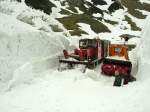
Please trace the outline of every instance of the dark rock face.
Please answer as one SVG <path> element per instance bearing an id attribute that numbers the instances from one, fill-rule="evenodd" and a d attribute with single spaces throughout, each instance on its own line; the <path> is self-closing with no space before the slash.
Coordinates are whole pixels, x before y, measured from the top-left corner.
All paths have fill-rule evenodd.
<path id="1" fill-rule="evenodd" d="M 94 6 L 89 8 L 89 13 L 93 14 L 94 13 L 99 13 L 103 15 L 103 11 L 100 9 Z"/>
<path id="2" fill-rule="evenodd" d="M 123 5 L 123 6 L 127 8 L 129 13 L 133 16 L 140 19 L 143 19 L 147 16 L 145 14 L 140 11 L 139 11 L 140 10 L 144 10 L 150 12 L 150 4 L 146 3 L 142 3 L 138 0 L 121 0 L 121 2 Z M 138 9 L 140 9 L 138 10 L 137 9 Z"/>
<path id="3" fill-rule="evenodd" d="M 78 7 L 81 11 L 86 12 L 86 7 L 83 5 L 86 3 L 85 0 L 67 0 L 62 2 L 65 4 L 65 3 L 68 4 L 67 9 L 71 10 L 73 12 L 77 13 L 77 9 L 76 11 L 75 7 Z"/>
<path id="4" fill-rule="evenodd" d="M 93 4 L 98 5 L 107 5 L 107 3 L 103 0 L 92 0 Z"/>
<path id="5" fill-rule="evenodd" d="M 83 0 L 65 0 L 68 2 L 69 6 L 81 6 L 86 2 Z"/>
<path id="6" fill-rule="evenodd" d="M 86 3 L 89 7 L 86 13 L 90 15 L 92 15 L 94 13 L 99 13 L 103 15 L 103 11 L 99 8 L 96 7 L 96 5 L 94 5 L 89 2 Z"/>
<path id="7" fill-rule="evenodd" d="M 114 12 L 114 11 L 122 8 L 123 10 L 123 7 L 120 2 L 116 1 L 110 5 L 108 9 L 110 13 Z"/>
<path id="8" fill-rule="evenodd" d="M 81 36 L 81 34 L 85 34 L 85 32 L 81 31 L 81 30 L 78 24 L 76 23 L 82 23 L 89 24 L 91 28 L 95 33 L 106 32 L 110 32 L 110 30 L 106 27 L 108 26 L 106 26 L 101 22 L 92 18 L 92 17 L 86 14 L 77 15 L 77 14 L 75 15 L 73 15 L 66 17 L 56 19 L 58 20 L 63 24 L 66 29 L 71 30 L 71 35 L 76 35 Z M 86 33 L 88 33 L 87 31 Z"/>
<path id="9" fill-rule="evenodd" d="M 21 2 L 21 0 L 17 0 L 15 1 Z"/>
<path id="10" fill-rule="evenodd" d="M 56 6 L 48 0 L 25 0 L 25 3 L 29 6 L 33 8 L 41 10 L 48 14 L 50 14 L 52 12 L 51 8 Z"/>

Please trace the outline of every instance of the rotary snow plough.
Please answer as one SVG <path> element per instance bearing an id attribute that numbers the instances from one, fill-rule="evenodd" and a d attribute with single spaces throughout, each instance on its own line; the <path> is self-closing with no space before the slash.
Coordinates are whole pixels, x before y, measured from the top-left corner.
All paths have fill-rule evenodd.
<path id="1" fill-rule="evenodd" d="M 79 47 L 78 49 L 74 49 L 74 52 L 69 54 L 67 50 L 63 50 L 63 56 L 59 56 L 59 68 L 58 68 L 61 72 L 62 68 L 61 64 L 67 64 L 67 68 L 72 68 L 76 65 L 84 65 L 85 68 L 88 68 L 93 69 L 98 65 L 101 63 L 101 70 L 102 74 L 109 75 L 114 75 L 115 73 L 115 71 L 119 71 L 121 73 L 125 72 L 128 74 L 130 74 L 132 66 L 132 65 L 128 58 L 128 48 L 126 45 L 110 44 L 110 41 L 106 40 L 94 39 L 83 39 L 79 40 Z"/>
<path id="2" fill-rule="evenodd" d="M 103 74 L 111 76 L 115 74 L 116 71 L 120 73 L 118 74 L 130 74 L 132 66 L 131 62 L 129 61 L 128 54 L 128 47 L 126 45 L 122 44 L 123 45 L 119 44 L 111 44 L 109 48 L 109 55 L 106 57 L 104 59 L 101 67 L 102 73 Z"/>

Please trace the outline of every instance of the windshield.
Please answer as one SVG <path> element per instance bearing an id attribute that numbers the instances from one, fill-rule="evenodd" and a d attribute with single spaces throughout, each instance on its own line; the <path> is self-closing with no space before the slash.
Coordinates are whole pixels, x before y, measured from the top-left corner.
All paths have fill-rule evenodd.
<path id="1" fill-rule="evenodd" d="M 80 41 L 80 47 L 85 48 L 87 47 L 88 43 L 88 41 Z"/>
<path id="2" fill-rule="evenodd" d="M 80 42 L 79 47 L 84 49 L 89 47 L 92 48 L 96 48 L 97 44 L 97 41 L 95 40 L 80 40 Z"/>
<path id="3" fill-rule="evenodd" d="M 117 53 L 121 53 L 121 50 L 123 49 L 119 48 L 115 48 L 115 52 Z"/>

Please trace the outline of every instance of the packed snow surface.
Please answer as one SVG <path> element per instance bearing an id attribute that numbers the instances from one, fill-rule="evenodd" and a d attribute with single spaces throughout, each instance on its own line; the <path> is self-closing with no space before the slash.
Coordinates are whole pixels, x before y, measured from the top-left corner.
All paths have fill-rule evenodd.
<path id="1" fill-rule="evenodd" d="M 109 77 L 107 78 L 103 76 L 97 76 L 98 72 L 88 70 L 85 74 L 82 73 L 78 70 L 69 70 L 61 72 L 53 71 L 47 72 L 46 76 L 42 78 L 37 78 L 31 83 L 23 85 L 18 86 L 15 88 L 10 89 L 6 92 L 1 93 L 0 98 L 1 99 L 0 103 L 1 111 L 8 112 L 10 111 L 15 112 L 45 112 L 49 111 L 56 112 L 74 112 L 78 111 L 83 112 L 83 111 L 92 112 L 100 112 L 98 111 L 107 112 L 118 112 L 122 111 L 131 112 L 135 111 L 138 112 L 142 112 L 149 111 L 150 109 L 148 102 L 149 98 L 148 100 L 150 90 L 148 89 L 150 83 L 138 82 L 130 84 L 126 86 L 120 88 L 112 87 L 112 84 L 114 79 Z"/>

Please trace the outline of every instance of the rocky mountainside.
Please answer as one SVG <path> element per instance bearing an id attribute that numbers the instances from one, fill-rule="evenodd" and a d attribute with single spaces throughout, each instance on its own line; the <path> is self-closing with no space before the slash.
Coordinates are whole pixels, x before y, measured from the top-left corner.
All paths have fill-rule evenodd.
<path id="1" fill-rule="evenodd" d="M 25 0 L 25 3 L 29 6 L 33 8 L 41 10 L 48 14 L 49 14 L 53 13 L 56 17 L 55 18 L 63 24 L 66 29 L 68 29 L 71 35 L 76 35 L 80 36 L 83 34 L 88 34 L 88 31 L 87 31 L 81 27 L 80 23 L 83 23 L 89 25 L 91 30 L 92 30 L 97 34 L 107 32 L 115 32 L 120 29 L 120 34 L 117 36 L 131 36 L 140 33 L 136 33 L 141 31 L 143 19 L 145 19 L 148 14 L 150 11 L 150 1 L 148 0 Z"/>

